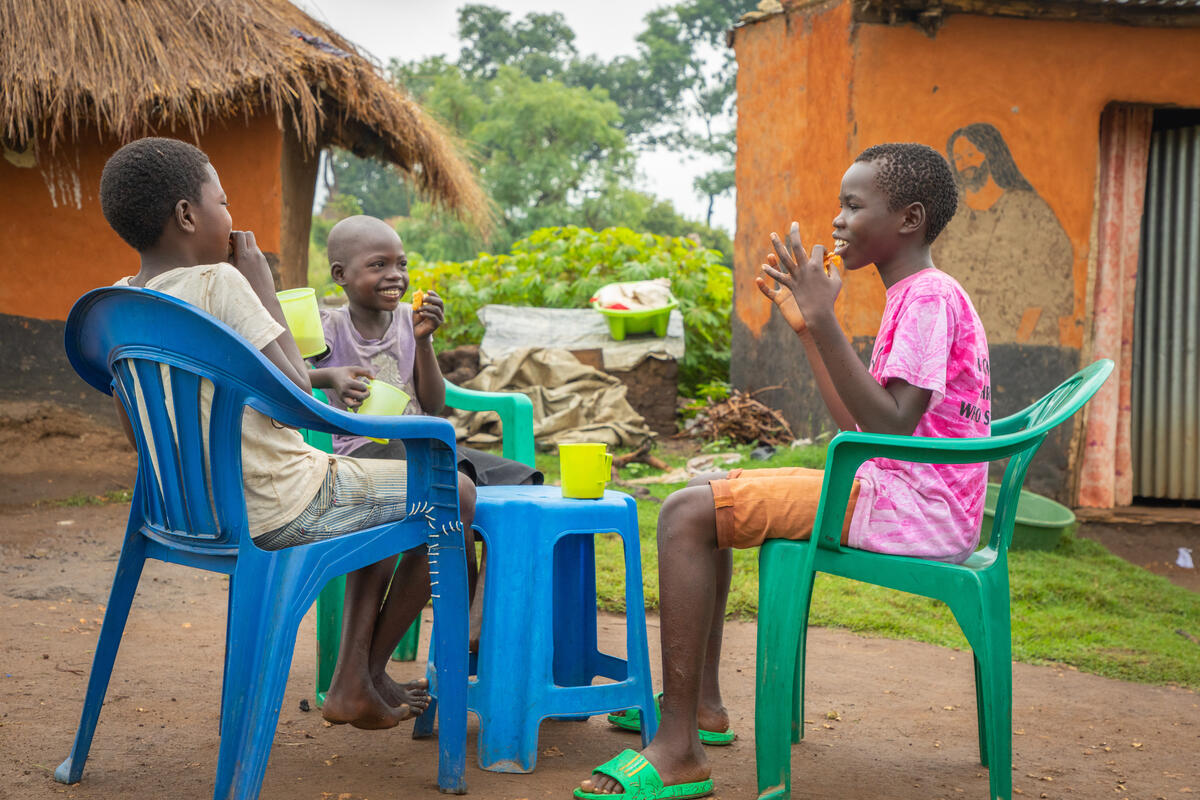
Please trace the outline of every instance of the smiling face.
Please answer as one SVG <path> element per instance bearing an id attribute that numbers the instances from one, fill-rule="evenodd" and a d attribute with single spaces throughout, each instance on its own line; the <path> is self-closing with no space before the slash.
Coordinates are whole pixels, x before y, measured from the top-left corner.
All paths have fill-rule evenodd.
<path id="1" fill-rule="evenodd" d="M 377 225 L 363 226 L 354 232 L 354 240 L 343 248 L 342 257 L 331 265 L 331 274 L 335 282 L 344 289 L 350 305 L 364 310 L 393 311 L 409 287 L 408 262 L 401 239 L 390 227 L 381 222 Z"/>
<path id="2" fill-rule="evenodd" d="M 855 162 L 843 175 L 839 199 L 841 211 L 833 221 L 834 252 L 842 257 L 846 269 L 858 269 L 872 263 L 878 264 L 889 259 L 895 252 L 900 242 L 900 231 L 904 218 L 904 209 L 889 210 L 889 198 L 879 187 L 876 179 L 878 167 L 876 162 Z"/>
<path id="3" fill-rule="evenodd" d="M 189 206 L 195 227 L 194 234 L 198 248 L 198 263 L 207 264 L 228 261 L 230 236 L 232 228 L 232 222 L 227 198 L 215 169 L 209 164 L 206 168 L 208 179 L 202 184 L 198 201 Z"/>

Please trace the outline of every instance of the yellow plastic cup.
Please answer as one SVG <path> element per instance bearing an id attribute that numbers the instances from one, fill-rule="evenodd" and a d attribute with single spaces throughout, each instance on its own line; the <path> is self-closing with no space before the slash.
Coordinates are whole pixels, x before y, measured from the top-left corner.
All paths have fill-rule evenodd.
<path id="1" fill-rule="evenodd" d="M 395 386 L 385 381 L 373 379 L 368 381 L 369 395 L 356 409 L 357 413 L 372 415 L 401 415 L 404 411 L 411 399 L 407 393 Z M 385 443 L 389 440 L 372 437 L 366 437 L 378 443 Z"/>
<path id="2" fill-rule="evenodd" d="M 307 358 L 319 355 L 327 350 L 314 288 L 306 287 L 282 291 L 277 293 L 287 324 L 296 342 L 302 357 Z"/>
<path id="3" fill-rule="evenodd" d="M 570 443 L 558 445 L 561 473 L 562 495 L 568 498 L 593 499 L 602 497 L 607 483 L 611 476 L 612 455 L 606 452 L 606 445 L 602 443 Z"/>

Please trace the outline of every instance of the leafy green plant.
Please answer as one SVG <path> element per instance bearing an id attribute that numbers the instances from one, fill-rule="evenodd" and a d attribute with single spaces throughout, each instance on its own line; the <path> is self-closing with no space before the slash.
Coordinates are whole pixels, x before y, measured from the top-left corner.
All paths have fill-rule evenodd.
<path id="1" fill-rule="evenodd" d="M 698 386 L 729 380 L 730 311 L 732 304 L 732 275 L 721 263 L 722 255 L 681 237 L 666 237 L 613 227 L 600 231 L 574 226 L 542 228 L 514 244 L 510 255 L 481 254 L 470 262 L 426 262 L 414 256 L 410 262 L 411 286 L 436 290 L 446 302 L 446 323 L 438 334 L 440 348 L 480 342 L 484 330 L 475 313 L 481 306 L 492 303 L 541 307 L 584 308 L 598 288 L 612 282 L 670 278 L 673 294 L 679 299 L 685 327 L 686 353 L 680 369 L 681 391 L 690 395 Z"/>

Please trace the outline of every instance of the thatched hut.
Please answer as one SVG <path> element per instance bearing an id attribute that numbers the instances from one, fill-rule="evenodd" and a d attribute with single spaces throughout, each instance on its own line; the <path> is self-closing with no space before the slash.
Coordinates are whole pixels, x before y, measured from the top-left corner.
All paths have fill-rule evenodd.
<path id="1" fill-rule="evenodd" d="M 0 225 L 5 258 L 0 263 L 0 345 L 16 366 L 0 387 L 0 397 L 34 396 L 87 404 L 87 398 L 62 358 L 61 327 L 72 302 L 83 292 L 137 270 L 136 257 L 105 224 L 97 199 L 102 164 L 119 145 L 143 135 L 167 135 L 192 141 L 208 153 L 221 174 L 237 228 L 252 230 L 284 286 L 304 285 L 311 211 L 321 148 L 332 144 L 394 164 L 432 199 L 472 220 L 486 220 L 486 199 L 451 138 L 350 43 L 285 0 L 232 0 L 216 3 L 193 0 L 0 0 Z"/>

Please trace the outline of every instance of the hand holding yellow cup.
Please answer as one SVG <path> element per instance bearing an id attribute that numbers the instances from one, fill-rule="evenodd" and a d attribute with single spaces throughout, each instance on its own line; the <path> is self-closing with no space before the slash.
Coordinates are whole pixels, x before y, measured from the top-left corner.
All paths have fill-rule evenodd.
<path id="1" fill-rule="evenodd" d="M 411 399 L 407 393 L 385 381 L 374 379 L 368 381 L 369 394 L 355 410 L 358 413 L 372 415 L 402 415 Z M 369 437 L 373 442 L 384 443 L 389 440 Z"/>
<path id="2" fill-rule="evenodd" d="M 326 345 L 314 288 L 304 287 L 277 292 L 277 294 L 285 319 L 303 358 L 308 358 L 319 355 L 326 350 Z"/>
<path id="3" fill-rule="evenodd" d="M 558 445 L 561 472 L 562 496 L 569 498 L 593 499 L 602 497 L 607 483 L 611 476 L 612 455 L 606 452 L 606 445 L 602 443 L 569 443 Z"/>

